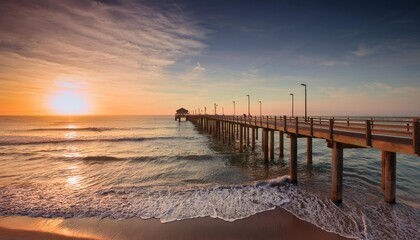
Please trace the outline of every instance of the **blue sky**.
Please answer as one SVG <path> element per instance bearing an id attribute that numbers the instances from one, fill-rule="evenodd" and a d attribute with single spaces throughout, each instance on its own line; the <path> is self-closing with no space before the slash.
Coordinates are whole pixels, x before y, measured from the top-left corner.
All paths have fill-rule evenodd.
<path id="1" fill-rule="evenodd" d="M 263 114 L 290 115 L 290 93 L 295 93 L 295 113 L 303 115 L 304 89 L 300 84 L 305 82 L 308 87 L 308 114 L 313 115 L 420 115 L 420 18 L 420 4 L 414 1 L 261 1 L 122 1 L 25 1 L 0 2 L 0 13 L 0 114 L 49 114 L 48 104 L 49 96 L 72 90 L 92 105 L 92 114 L 171 114 L 180 106 L 192 110 L 207 107 L 209 114 L 215 102 L 225 110 L 225 115 L 233 112 L 233 101 L 237 101 L 237 113 L 246 112 L 247 94 L 251 95 L 251 113 L 256 114 L 260 111 L 258 101 L 263 101 Z"/>
<path id="2" fill-rule="evenodd" d="M 208 32 L 204 41 L 207 47 L 195 60 L 206 69 L 206 80 L 211 82 L 244 83 L 236 85 L 240 91 L 235 91 L 237 99 L 245 100 L 243 92 L 248 92 L 260 100 L 266 100 L 269 113 L 276 112 L 277 101 L 282 111 L 287 111 L 285 106 L 289 100 L 289 91 L 296 94 L 298 104 L 302 105 L 303 88 L 298 83 L 308 83 L 309 97 L 316 101 L 316 111 L 312 114 L 403 114 L 419 114 L 414 102 L 419 102 L 420 69 L 419 28 L 419 6 L 413 2 L 395 2 L 331 1 L 322 3 L 311 1 L 275 1 L 263 3 L 252 1 L 212 1 L 204 3 L 199 1 L 183 2 L 192 11 L 193 15 Z M 228 102 L 229 97 L 223 96 L 222 102 Z M 230 90 L 219 89 L 228 95 Z M 386 104 L 389 99 L 398 103 Z M 401 99 L 401 95 L 408 98 Z"/>

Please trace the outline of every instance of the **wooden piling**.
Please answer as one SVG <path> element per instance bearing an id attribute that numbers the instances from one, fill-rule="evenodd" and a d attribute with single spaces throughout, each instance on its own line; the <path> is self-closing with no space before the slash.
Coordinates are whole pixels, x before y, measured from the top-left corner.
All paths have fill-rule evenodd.
<path id="1" fill-rule="evenodd" d="M 306 148 L 307 155 L 306 153 L 307 157 L 307 164 L 312 164 L 312 137 L 307 137 L 307 150 Z"/>
<path id="2" fill-rule="evenodd" d="M 329 140 L 332 140 L 333 138 L 333 137 L 334 129 L 333 131 L 334 125 L 334 119 L 329 119 Z M 321 123 L 321 119 L 320 117 L 320 121 Z"/>
<path id="3" fill-rule="evenodd" d="M 232 140 L 231 139 L 231 123 L 227 123 L 227 131 L 228 145 L 231 145 Z"/>
<path id="4" fill-rule="evenodd" d="M 258 137 L 259 133 L 258 132 L 258 128 L 256 128 L 256 140 L 258 140 Z"/>
<path id="5" fill-rule="evenodd" d="M 264 150 L 265 142 L 265 137 L 264 136 L 265 132 L 263 128 L 262 127 L 261 135 L 262 133 L 261 145 L 261 149 Z"/>
<path id="6" fill-rule="evenodd" d="M 372 139 L 371 130 L 371 120 L 366 120 L 366 145 L 368 146 L 372 146 L 372 142 L 371 137 Z"/>
<path id="7" fill-rule="evenodd" d="M 343 170 L 343 147 L 341 143 L 333 141 L 335 142 L 331 143 L 333 144 L 332 153 L 332 166 L 331 164 L 332 170 L 332 193 L 331 200 L 334 202 L 339 203 L 337 202 L 342 202 L 342 192 Z"/>
<path id="8" fill-rule="evenodd" d="M 385 151 L 385 186 L 384 197 L 385 201 L 389 203 L 394 203 L 395 201 L 396 185 L 396 153 L 394 152 Z"/>
<path id="9" fill-rule="evenodd" d="M 297 135 L 295 134 L 290 134 L 290 182 L 293 183 L 297 183 Z"/>
<path id="10" fill-rule="evenodd" d="M 267 162 L 268 160 L 268 131 L 267 129 L 263 129 L 263 142 L 264 140 L 263 149 L 264 161 Z"/>
<path id="11" fill-rule="evenodd" d="M 270 132 L 270 160 L 273 160 L 274 158 L 274 132 L 272 129 Z"/>
<path id="12" fill-rule="evenodd" d="M 226 122 L 222 121 L 221 124 L 222 128 L 221 126 L 222 139 L 222 143 L 225 144 L 226 142 L 226 132 L 225 134 L 226 130 L 225 128 Z"/>
<path id="13" fill-rule="evenodd" d="M 382 181 L 381 182 L 383 192 L 385 189 L 385 161 L 386 151 L 382 150 L 382 173 L 381 177 Z"/>
<path id="14" fill-rule="evenodd" d="M 415 118 L 414 120 L 413 118 L 413 129 L 412 134 L 413 144 L 414 154 L 420 155 L 420 126 L 419 119 Z"/>
<path id="15" fill-rule="evenodd" d="M 219 139 L 219 141 L 222 140 L 222 122 L 220 121 L 218 121 L 217 126 L 219 128 L 217 132 L 217 139 Z"/>
<path id="16" fill-rule="evenodd" d="M 255 136 L 256 128 L 253 127 L 252 130 L 251 143 L 252 141 L 251 150 L 254 151 L 255 149 Z"/>
<path id="17" fill-rule="evenodd" d="M 242 153 L 243 151 L 243 129 L 242 125 L 239 125 L 239 152 Z"/>
<path id="18" fill-rule="evenodd" d="M 279 158 L 283 158 L 284 156 L 284 133 L 281 131 L 279 131 Z"/>
<path id="19" fill-rule="evenodd" d="M 250 145 L 250 127 L 246 127 L 246 146 L 249 147 Z"/>

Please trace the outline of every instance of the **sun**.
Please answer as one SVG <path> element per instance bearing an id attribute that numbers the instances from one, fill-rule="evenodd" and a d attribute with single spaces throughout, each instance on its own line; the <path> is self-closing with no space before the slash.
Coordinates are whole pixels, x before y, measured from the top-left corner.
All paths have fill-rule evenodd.
<path id="1" fill-rule="evenodd" d="M 50 97 L 49 103 L 50 107 L 54 114 L 63 115 L 78 115 L 89 114 L 91 110 L 89 102 L 86 97 L 82 94 L 76 91 L 72 90 L 63 90 L 57 92 Z"/>

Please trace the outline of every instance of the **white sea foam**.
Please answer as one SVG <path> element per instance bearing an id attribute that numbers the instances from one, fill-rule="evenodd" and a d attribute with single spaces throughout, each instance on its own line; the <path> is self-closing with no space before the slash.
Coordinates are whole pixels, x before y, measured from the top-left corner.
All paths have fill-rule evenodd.
<path id="1" fill-rule="evenodd" d="M 288 176 L 270 180 L 253 182 L 245 185 L 207 186 L 188 188 L 163 188 L 153 187 L 131 188 L 114 188 L 93 192 L 85 191 L 73 192 L 67 195 L 60 195 L 61 189 L 37 187 L 0 187 L 0 215 L 27 215 L 37 217 L 91 217 L 123 219 L 137 217 L 145 219 L 154 218 L 160 219 L 162 223 L 191 218 L 206 217 L 218 218 L 228 221 L 233 221 L 251 216 L 257 213 L 281 207 L 287 210 L 299 218 L 312 223 L 327 231 L 337 233 L 346 237 L 364 239 L 416 239 L 416 232 L 420 227 L 418 220 L 419 212 L 405 211 L 403 206 L 381 203 L 374 207 L 367 207 L 363 209 L 352 208 L 345 205 L 338 206 L 327 199 L 322 199 L 295 186 L 287 183 Z"/>

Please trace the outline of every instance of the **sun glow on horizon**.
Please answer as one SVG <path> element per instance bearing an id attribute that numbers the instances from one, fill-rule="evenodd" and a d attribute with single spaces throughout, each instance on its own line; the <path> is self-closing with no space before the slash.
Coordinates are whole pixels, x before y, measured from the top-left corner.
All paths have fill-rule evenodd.
<path id="1" fill-rule="evenodd" d="M 82 115 L 91 113 L 91 107 L 86 97 L 80 93 L 72 90 L 63 90 L 57 92 L 50 97 L 49 101 L 49 105 L 51 109 L 54 114 L 63 115 Z"/>

